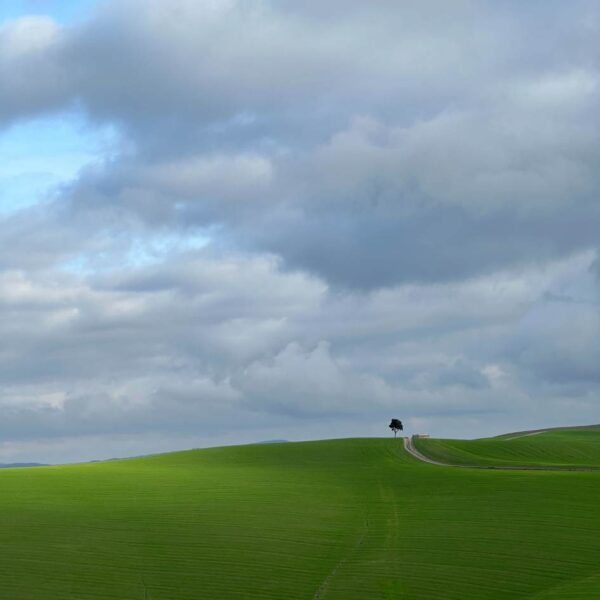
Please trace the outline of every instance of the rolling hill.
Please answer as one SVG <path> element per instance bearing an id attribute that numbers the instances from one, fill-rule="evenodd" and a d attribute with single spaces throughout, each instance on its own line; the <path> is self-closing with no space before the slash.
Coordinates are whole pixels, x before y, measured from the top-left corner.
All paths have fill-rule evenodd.
<path id="1" fill-rule="evenodd" d="M 578 428 L 561 428 L 531 432 L 515 433 L 497 437 L 472 440 L 432 439 L 423 439 L 415 438 L 413 442 L 416 448 L 425 455 L 440 462 L 459 465 L 488 466 L 522 466 L 568 468 L 600 467 L 600 427 Z"/>
<path id="2" fill-rule="evenodd" d="M 405 453 L 400 439 L 348 439 L 330 441 L 240 446 L 182 452 L 112 462 L 31 469 L 13 469 L 0 472 L 0 544 L 4 552 L 0 567 L 0 588 L 4 597 L 14 600 L 48 600 L 309 599 L 383 599 L 600 598 L 600 473 L 584 472 L 516 471 L 446 468 L 422 463 Z M 600 436 L 600 430 L 576 438 L 585 463 L 592 461 Z M 555 440 L 553 460 L 573 461 L 571 451 L 559 452 L 560 440 Z M 494 459 L 484 452 L 480 460 Z"/>

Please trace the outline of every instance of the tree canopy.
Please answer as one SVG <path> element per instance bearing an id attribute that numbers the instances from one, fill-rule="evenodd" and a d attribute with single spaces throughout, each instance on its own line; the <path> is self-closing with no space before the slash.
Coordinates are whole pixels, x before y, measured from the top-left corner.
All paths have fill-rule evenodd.
<path id="1" fill-rule="evenodd" d="M 394 433 L 395 438 L 396 436 L 398 431 L 402 431 L 403 430 L 403 426 L 402 422 L 398 419 L 393 418 L 390 423 L 389 427 Z"/>

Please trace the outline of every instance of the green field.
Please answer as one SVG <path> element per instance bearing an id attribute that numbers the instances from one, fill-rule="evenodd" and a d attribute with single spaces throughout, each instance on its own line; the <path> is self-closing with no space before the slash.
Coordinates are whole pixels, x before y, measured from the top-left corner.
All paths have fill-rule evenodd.
<path id="1" fill-rule="evenodd" d="M 332 441 L 242 446 L 175 453 L 140 459 L 57 467 L 0 471 L 0 591 L 8 600 L 97 599 L 142 600 L 212 599 L 381 599 L 600 598 L 600 472 L 509 471 L 447 468 L 422 463 L 405 454 L 399 439 L 350 439 Z M 572 438 L 579 448 L 589 443 L 585 461 L 597 453 L 600 430 Z M 569 445 L 571 433 L 560 442 Z"/>
<path id="2" fill-rule="evenodd" d="M 444 463 L 460 465 L 501 466 L 540 466 L 565 468 L 572 467 L 600 467 L 600 428 L 574 428 L 550 430 L 534 434 L 508 434 L 503 436 L 473 440 L 435 439 L 414 439 L 414 444 L 420 452 L 433 459 Z"/>

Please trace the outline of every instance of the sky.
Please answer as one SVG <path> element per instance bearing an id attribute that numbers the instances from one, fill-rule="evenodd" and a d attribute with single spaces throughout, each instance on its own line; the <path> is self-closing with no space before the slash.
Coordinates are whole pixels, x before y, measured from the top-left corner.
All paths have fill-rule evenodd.
<path id="1" fill-rule="evenodd" d="M 478 0 L 401 2 L 228 0 L 8 1 L 0 11 L 0 461 L 70 462 L 264 440 L 387 435 L 390 418 L 402 418 L 408 433 L 426 432 L 439 437 L 477 437 L 537 427 L 600 422 L 600 6 L 594 1 L 495 2 Z"/>

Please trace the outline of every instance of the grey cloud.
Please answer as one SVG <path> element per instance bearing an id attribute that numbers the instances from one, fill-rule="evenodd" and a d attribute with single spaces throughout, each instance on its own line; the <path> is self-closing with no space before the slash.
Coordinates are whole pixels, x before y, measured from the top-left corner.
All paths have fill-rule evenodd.
<path id="1" fill-rule="evenodd" d="M 295 415 L 300 417 L 331 416 L 364 412 L 365 406 L 389 406 L 393 404 L 394 391 L 383 379 L 362 373 L 356 373 L 344 368 L 332 357 L 327 343 L 319 342 L 313 350 L 305 351 L 296 343 L 291 343 L 269 361 L 254 361 L 233 378 L 234 385 L 243 391 L 249 405 L 279 413 Z"/>
<path id="2" fill-rule="evenodd" d="M 446 386 L 452 386 L 456 385 L 474 389 L 483 389 L 489 387 L 489 380 L 481 370 L 470 365 L 461 360 L 457 360 L 453 364 L 441 368 L 436 376 L 436 380 L 439 385 Z"/>
<path id="3" fill-rule="evenodd" d="M 498 345 L 496 332 L 516 330 L 522 338 L 543 347 L 558 334 L 524 327 L 530 311 L 546 311 L 548 292 L 574 287 L 564 275 L 575 272 L 580 294 L 588 286 L 590 256 L 556 267 L 547 275 L 525 273 L 444 286 L 410 286 L 379 292 L 371 296 L 333 295 L 319 282 L 304 275 L 281 272 L 275 259 L 218 257 L 198 253 L 169 257 L 168 263 L 82 279 L 75 275 L 6 273 L 0 282 L 2 314 L 0 331 L 5 342 L 0 358 L 2 382 L 3 436 L 13 440 L 55 436 L 191 431 L 208 431 L 225 427 L 234 414 L 248 414 L 249 422 L 276 424 L 287 419 L 357 418 L 406 410 L 413 415 L 471 415 L 518 411 L 523 401 L 519 386 L 531 385 L 526 371 L 535 372 L 545 357 L 530 362 Z M 580 374 L 570 369 L 563 374 L 576 384 Z M 556 398 L 564 398 L 564 388 L 553 391 Z M 575 354 L 570 364 L 583 365 Z"/>
<path id="4" fill-rule="evenodd" d="M 472 44 L 486 44 L 484 36 L 460 36 L 468 28 L 462 18 L 470 12 L 477 16 L 477 11 L 459 7 L 451 14 L 442 15 L 440 2 L 431 3 L 440 16 L 431 19 L 430 7 L 373 9 L 369 19 L 364 19 L 358 3 L 347 3 L 346 16 L 327 26 L 315 26 L 276 3 L 217 2 L 200 4 L 183 0 L 167 3 L 158 0 L 144 1 L 111 2 L 86 25 L 61 30 L 48 20 L 25 20 L 9 25 L 4 35 L 9 62 L 26 39 L 28 52 L 19 65 L 37 71 L 37 59 L 49 56 L 57 47 L 57 55 L 51 64 L 61 71 L 59 76 L 51 70 L 48 80 L 32 78 L 29 84 L 38 99 L 48 98 L 48 107 L 53 107 L 53 87 L 61 82 L 72 98 L 80 99 L 95 115 L 135 122 L 153 120 L 178 121 L 195 116 L 205 120 L 223 120 L 247 111 L 300 106 L 306 102 L 323 101 L 313 93 L 335 86 L 336 93 L 355 97 L 362 93 L 371 99 L 384 97 L 382 75 L 391 73 L 432 82 Z M 44 44 L 28 42 L 43 24 Z M 374 30 L 378 30 L 378 45 L 371 44 Z M 390 79 L 387 88 L 393 91 L 398 84 Z M 13 33 L 22 30 L 26 32 L 18 38 Z M 476 54 L 470 64 L 479 64 Z M 427 45 L 422 44 L 420 36 L 426 37 Z"/>
<path id="5" fill-rule="evenodd" d="M 0 25 L 0 122 L 48 111 L 61 109 L 72 100 L 72 92 L 70 84 L 70 74 L 66 66 L 62 61 L 62 45 L 64 34 L 59 26 L 49 18 L 40 16 L 26 18 Z"/>
<path id="6" fill-rule="evenodd" d="M 296 386 L 302 356 L 282 350 L 307 327 L 301 324 L 318 317 L 326 289 L 304 276 L 278 274 L 276 262 L 263 259 L 212 259 L 200 257 L 173 257 L 174 267 L 153 267 L 128 275 L 105 276 L 86 282 L 72 275 L 4 273 L 1 283 L 2 318 L 0 324 L 4 344 L 1 363 L 5 407 L 18 416 L 5 421 L 14 436 L 21 430 L 38 431 L 46 422 L 49 430 L 71 427 L 75 430 L 95 430 L 109 424 L 119 429 L 152 426 L 163 427 L 175 415 L 183 397 L 172 382 L 183 379 L 188 398 L 197 397 L 197 403 L 182 402 L 192 410 L 205 411 L 212 396 L 244 397 L 244 389 L 255 399 L 250 403 L 255 410 L 268 410 L 269 381 L 261 394 L 259 365 L 265 355 L 281 356 L 276 361 L 280 387 Z M 327 388 L 332 366 L 325 361 L 325 372 L 314 372 L 314 389 Z M 340 374 L 335 378 L 337 410 L 344 410 L 341 392 L 347 388 Z M 233 390 L 226 381 L 234 373 L 242 382 Z M 158 405 L 168 412 L 160 419 L 152 417 Z M 318 357 L 331 361 L 327 352 L 322 353 Z"/>
<path id="7" fill-rule="evenodd" d="M 589 385 L 600 381 L 600 307 L 598 303 L 590 304 L 586 302 L 569 302 L 553 299 L 543 303 L 525 316 L 519 327 L 518 335 L 511 340 L 512 359 L 521 368 L 529 370 L 537 377 L 551 384 L 572 386 L 577 384 L 581 389 L 589 390 Z"/>
<path id="8" fill-rule="evenodd" d="M 33 97 L 50 111 L 61 97 L 64 106 L 76 101 L 92 120 L 116 123 L 132 146 L 101 169 L 83 171 L 79 182 L 68 192 L 71 227 L 115 231 L 128 221 L 185 231 L 192 225 L 217 228 L 220 240 L 239 250 L 279 253 L 291 268 L 307 269 L 341 287 L 368 289 L 409 281 L 444 281 L 473 276 L 511 265 L 550 260 L 595 246 L 600 218 L 597 200 L 599 148 L 596 136 L 600 79 L 593 51 L 594 7 L 584 1 L 566 16 L 557 2 L 541 11 L 531 8 L 518 19 L 508 6 L 503 10 L 484 2 L 465 2 L 450 9 L 437 1 L 417 7 L 383 4 L 368 9 L 359 3 L 345 4 L 342 18 L 326 20 L 342 8 L 333 4 L 325 12 L 310 3 L 294 8 L 268 3 L 129 2 L 109 3 L 84 25 L 64 29 L 43 18 L 8 23 L 0 34 L 7 73 L 35 73 L 43 62 L 47 78 L 26 76 L 27 91 L 10 85 L 0 99 L 7 117 L 18 108 L 11 93 Z M 528 42 L 534 34 L 546 53 Z M 559 24 L 549 25 L 547 15 L 554 14 Z"/>
<path id="9" fill-rule="evenodd" d="M 168 226 L 185 231 L 192 223 L 202 227 L 220 226 L 220 236 L 238 248 L 273 252 L 282 256 L 290 266 L 307 269 L 340 286 L 368 289 L 408 281 L 444 281 L 467 277 L 503 267 L 555 259 L 596 245 L 600 211 L 596 198 L 599 149 L 592 134 L 597 91 L 584 87 L 582 97 L 590 118 L 582 121 L 583 109 L 574 117 L 569 108 L 538 117 L 537 127 L 528 122 L 521 109 L 512 115 L 510 103 L 501 113 L 484 115 L 473 112 L 445 116 L 407 128 L 388 127 L 371 119 L 360 119 L 309 155 L 292 158 L 263 155 L 198 155 L 174 161 L 139 164 L 136 160 L 82 179 L 71 191 L 72 205 L 76 215 L 97 214 L 110 223 L 119 210 L 137 216 L 152 226 Z M 501 123 L 511 121 L 510 130 Z"/>
<path id="10" fill-rule="evenodd" d="M 334 137 L 331 143 L 317 151 L 299 178 L 290 177 L 295 195 L 286 212 L 280 210 L 264 222 L 266 226 L 246 232 L 260 246 L 280 253 L 293 265 L 311 269 L 338 284 L 369 288 L 401 281 L 445 280 L 469 276 L 512 264 L 556 258 L 597 244 L 596 232 L 600 224 L 598 165 L 600 151 L 593 135 L 598 96 L 595 82 L 591 91 L 583 84 L 583 105 L 574 115 L 569 108 L 533 116 L 508 103 L 499 111 L 480 113 L 475 109 L 459 115 L 448 115 L 406 128 L 386 128 L 373 121 L 363 121 Z"/>
<path id="11" fill-rule="evenodd" d="M 0 120 L 4 125 L 34 115 L 76 107 L 92 125 L 111 123 L 123 140 L 116 152 L 83 169 L 75 181 L 56 190 L 50 202 L 0 219 L 0 378 L 0 425 L 4 441 L 35 449 L 43 436 L 68 449 L 70 439 L 135 439 L 135 450 L 161 448 L 181 436 L 232 441 L 225 432 L 238 414 L 248 426 L 243 439 L 282 428 L 299 436 L 376 432 L 379 423 L 398 413 L 416 428 L 437 427 L 440 433 L 496 432 L 570 417 L 598 420 L 598 231 L 600 227 L 598 10 L 594 2 L 557 3 L 425 2 L 265 3 L 126 0 L 104 4 L 86 23 L 64 27 L 40 17 L 5 24 L 0 31 Z"/>
<path id="12" fill-rule="evenodd" d="M 144 127 L 185 129 L 191 117 L 217 124 L 247 113 L 300 110 L 305 121 L 318 108 L 333 116 L 394 107 L 397 115 L 398 99 L 417 99 L 431 107 L 475 90 L 507 70 L 527 73 L 529 67 L 540 68 L 538 56 L 545 56 L 546 64 L 556 62 L 558 41 L 568 36 L 572 44 L 559 50 L 566 64 L 579 60 L 582 46 L 590 41 L 595 27 L 593 4 L 578 1 L 566 16 L 560 3 L 546 3 L 544 11 L 521 10 L 518 14 L 488 2 L 453 3 L 452 8 L 439 1 L 422 2 L 418 7 L 385 2 L 367 7 L 359 2 L 333 3 L 317 8 L 314 3 L 234 2 L 200 3 L 181 0 L 170 2 L 133 0 L 107 3 L 87 24 L 61 29 L 47 19 L 28 19 L 8 25 L 4 35 L 6 64 L 30 69 L 38 76 L 27 79 L 38 101 L 48 98 L 48 108 L 54 107 L 52 90 L 59 84 L 72 99 L 80 99 L 92 114 L 130 124 L 144 122 Z M 39 77 L 38 59 L 52 59 L 47 79 Z M 528 35 L 540 31 L 536 45 L 529 44 Z M 336 98 L 349 100 L 347 107 L 336 103 Z M 328 12 L 336 17 L 330 21 L 324 20 Z"/>

